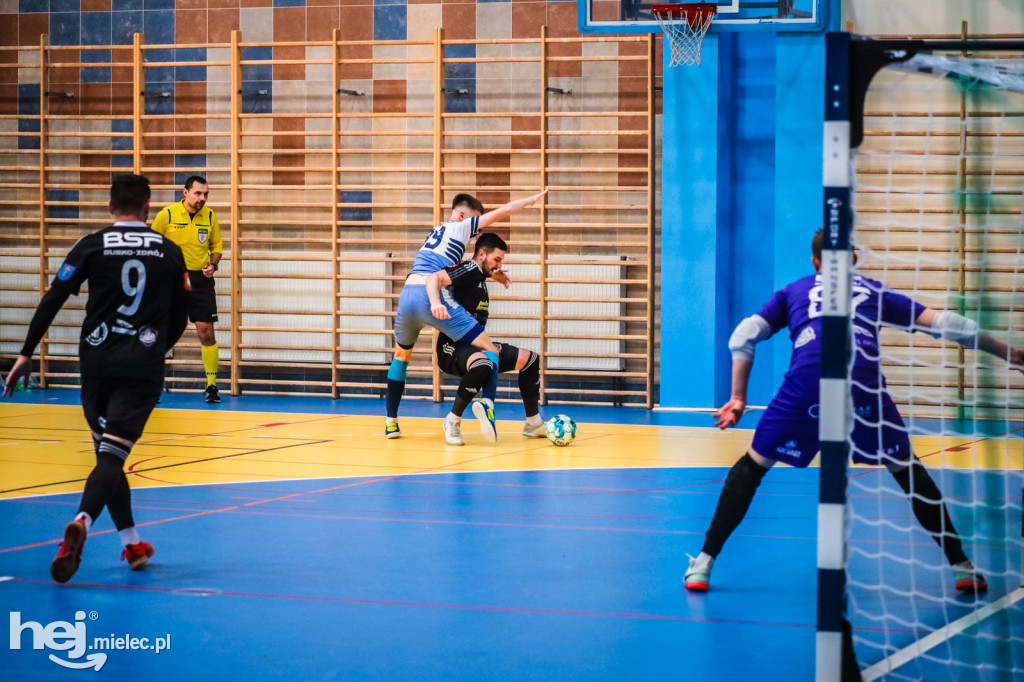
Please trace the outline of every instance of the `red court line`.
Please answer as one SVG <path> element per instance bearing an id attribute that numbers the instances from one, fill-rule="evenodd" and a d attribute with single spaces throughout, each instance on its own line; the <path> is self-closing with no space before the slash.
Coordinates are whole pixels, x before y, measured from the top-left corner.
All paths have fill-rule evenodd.
<path id="1" fill-rule="evenodd" d="M 592 611 L 564 609 L 424 602 L 334 597 L 311 595 L 294 595 L 205 590 L 196 588 L 190 590 L 149 586 L 82 583 L 70 582 L 66 585 L 78 587 L 190 595 L 200 593 L 218 596 L 340 603 L 358 605 L 411 607 L 418 608 L 444 609 L 540 615 L 573 616 L 678 622 L 710 623 L 812 629 L 817 626 L 813 623 L 768 622 L 732 619 L 714 619 L 673 615 Z M 7 582 L 45 585 L 52 586 L 52 581 L 15 578 Z"/>
<path id="2" fill-rule="evenodd" d="M 157 459 L 163 458 L 163 456 L 156 456 L 137 461 L 128 467 L 127 471 L 134 471 L 136 467 L 146 462 L 153 461 Z"/>
<path id="3" fill-rule="evenodd" d="M 460 525 L 486 527 L 528 528 L 554 530 L 595 531 L 647 534 L 685 535 L 704 535 L 704 530 L 697 531 L 607 527 L 528 523 L 485 521 L 468 521 L 433 518 L 429 519 L 353 516 L 330 514 L 302 513 L 299 509 L 296 513 L 266 512 L 251 510 L 235 510 L 229 513 L 250 515 L 273 516 L 288 518 L 307 518 L 358 521 L 409 523 L 420 525 L 432 524 L 441 525 Z"/>
<path id="4" fill-rule="evenodd" d="M 421 516 L 432 514 L 443 516 L 474 517 L 500 517 L 539 518 L 614 519 L 656 521 L 674 521 L 710 518 L 706 515 L 694 517 L 689 516 L 626 515 L 612 514 L 548 514 L 499 512 L 431 511 L 355 508 L 329 508 L 317 507 L 315 511 L 355 514 L 377 514 L 384 513 L 413 516 Z M 183 505 L 214 504 L 148 498 L 134 500 L 140 504 L 133 504 L 133 508 L 142 509 L 167 509 L 163 507 L 146 506 L 154 504 Z M 290 511 L 306 511 L 293 507 L 279 506 L 266 509 Z M 58 503 L 54 501 L 48 504 L 74 505 L 72 501 Z M 315 505 L 316 500 L 294 500 L 294 502 L 308 502 Z M 25 502 L 32 503 L 36 501 L 27 498 Z M 816 517 L 803 517 L 810 520 Z"/>
<path id="5" fill-rule="evenodd" d="M 311 494 L 318 494 L 376 482 L 382 482 L 399 478 L 406 474 L 395 474 L 389 476 L 366 479 L 345 484 L 308 492 L 294 493 L 213 510 L 206 510 L 180 516 L 137 524 L 137 527 L 142 527 L 214 514 L 232 511 L 269 502 L 273 502 Z M 469 463 L 503 455 L 508 453 L 494 453 L 494 454 L 453 463 L 439 468 L 425 469 L 422 473 L 434 472 L 456 466 L 461 466 Z M 52 544 L 59 540 L 53 539 L 47 541 L 15 547 L 0 549 L 0 554 Z M 135 476 L 139 475 L 136 471 Z"/>
<path id="6" fill-rule="evenodd" d="M 1020 427 L 1007 432 L 990 436 L 984 436 L 968 442 L 964 444 L 941 449 L 918 457 L 922 461 L 930 457 L 948 452 L 960 452 L 964 449 L 982 442 L 1011 435 L 1019 431 L 1024 431 L 1024 427 Z M 885 466 L 881 467 L 876 467 L 857 473 L 851 473 L 849 477 L 858 477 L 879 472 L 885 470 Z M 951 438 L 963 436 L 950 435 Z"/>

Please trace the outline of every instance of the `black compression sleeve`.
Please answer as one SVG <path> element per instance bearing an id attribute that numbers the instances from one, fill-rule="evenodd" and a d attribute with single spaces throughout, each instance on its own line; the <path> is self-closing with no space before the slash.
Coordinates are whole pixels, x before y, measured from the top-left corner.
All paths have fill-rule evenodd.
<path id="1" fill-rule="evenodd" d="M 51 287 L 41 300 L 31 321 L 21 354 L 30 357 L 34 354 L 36 348 L 63 305 L 71 294 L 67 291 L 57 287 Z"/>

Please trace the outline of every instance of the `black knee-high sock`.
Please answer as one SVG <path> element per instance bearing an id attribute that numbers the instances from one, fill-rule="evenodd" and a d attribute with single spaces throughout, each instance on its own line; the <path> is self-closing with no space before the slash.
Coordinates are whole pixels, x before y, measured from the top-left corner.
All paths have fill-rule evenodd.
<path id="1" fill-rule="evenodd" d="M 119 484 L 108 500 L 107 507 L 117 530 L 134 527 L 134 520 L 131 505 L 131 489 L 122 465 Z M 99 448 L 102 441 L 94 439 L 94 450 L 97 456 L 97 465 L 99 462 Z M 95 516 L 90 515 L 95 521 Z"/>
<path id="2" fill-rule="evenodd" d="M 399 381 L 389 378 L 387 379 L 386 399 L 387 416 L 397 418 L 398 408 L 404 392 L 405 381 Z"/>
<path id="3" fill-rule="evenodd" d="M 532 352 L 530 358 L 518 374 L 518 383 L 527 418 L 539 414 L 540 382 L 540 361 L 538 353 Z"/>
<path id="4" fill-rule="evenodd" d="M 119 484 L 107 502 L 107 508 L 114 523 L 117 530 L 122 530 L 135 526 L 131 503 L 131 489 L 125 473 L 122 468 Z"/>
<path id="5" fill-rule="evenodd" d="M 951 565 L 961 563 L 968 559 L 963 550 L 961 539 L 954 526 L 937 485 L 916 455 L 911 466 L 892 474 L 903 491 L 911 496 L 912 509 L 921 526 L 929 533 L 942 549 Z"/>
<path id="6" fill-rule="evenodd" d="M 387 374 L 386 404 L 387 414 L 388 418 L 397 418 L 399 405 L 403 396 L 407 374 L 408 362 L 399 360 L 396 356 L 392 361 Z"/>
<path id="7" fill-rule="evenodd" d="M 97 463 L 87 480 L 79 508 L 79 512 L 86 512 L 95 522 L 121 484 L 121 479 L 124 478 L 123 465 L 129 450 L 122 444 L 104 439 L 99 446 L 97 454 Z"/>
<path id="8" fill-rule="evenodd" d="M 725 482 L 712 520 L 706 535 L 702 551 L 713 557 L 717 557 L 727 539 L 743 519 L 761 481 L 768 470 L 755 462 L 746 452 L 730 470 Z"/>
<path id="9" fill-rule="evenodd" d="M 487 358 L 480 358 L 471 364 L 460 381 L 452 409 L 452 413 L 461 418 L 468 404 L 478 395 L 480 391 L 487 383 L 491 376 L 493 369 L 492 363 Z"/>

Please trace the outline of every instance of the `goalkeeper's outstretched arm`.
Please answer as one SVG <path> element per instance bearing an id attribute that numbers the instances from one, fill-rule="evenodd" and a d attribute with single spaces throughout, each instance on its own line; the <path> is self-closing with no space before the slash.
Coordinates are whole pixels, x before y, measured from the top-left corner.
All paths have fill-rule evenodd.
<path id="1" fill-rule="evenodd" d="M 918 317 L 915 323 L 916 327 L 927 331 L 935 337 L 952 341 L 964 347 L 983 351 L 1007 361 L 1013 369 L 1024 372 L 1024 348 L 1015 347 L 985 332 L 981 332 L 975 321 L 951 311 L 936 311 L 927 307 Z"/>

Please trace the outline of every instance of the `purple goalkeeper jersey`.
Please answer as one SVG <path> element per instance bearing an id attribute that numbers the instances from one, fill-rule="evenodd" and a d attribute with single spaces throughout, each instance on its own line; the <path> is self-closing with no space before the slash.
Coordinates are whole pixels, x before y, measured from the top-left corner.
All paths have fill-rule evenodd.
<path id="1" fill-rule="evenodd" d="M 856 347 L 854 373 L 866 380 L 881 377 L 878 334 L 882 325 L 898 327 L 909 331 L 913 323 L 926 307 L 903 295 L 887 289 L 881 282 L 855 275 L 852 282 L 853 336 Z M 821 310 L 822 294 L 821 275 L 817 274 L 796 280 L 774 294 L 758 313 L 770 326 L 773 334 L 784 328 L 789 327 L 793 350 L 788 376 L 799 370 L 810 367 L 819 368 L 821 360 Z"/>

